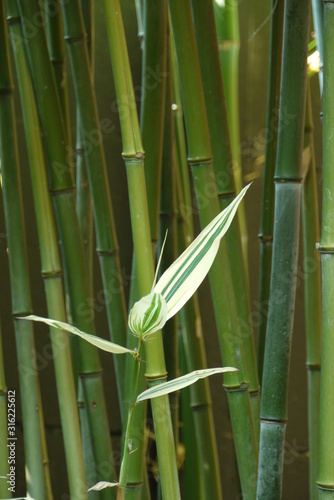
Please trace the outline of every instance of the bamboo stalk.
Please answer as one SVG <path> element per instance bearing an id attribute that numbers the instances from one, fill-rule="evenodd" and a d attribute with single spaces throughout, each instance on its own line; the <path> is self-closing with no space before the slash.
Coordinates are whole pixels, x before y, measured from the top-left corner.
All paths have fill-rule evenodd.
<path id="1" fill-rule="evenodd" d="M 212 1 L 200 2 L 196 0 L 191 1 L 203 85 L 213 157 L 213 166 L 217 183 L 218 196 L 221 210 L 226 208 L 234 198 L 235 192 L 234 171 L 230 168 L 233 164 L 225 101 L 225 96 L 222 77 L 219 68 L 219 58 Z M 236 217 L 225 237 L 230 268 L 240 327 L 242 327 L 242 345 L 245 361 L 245 369 L 248 379 L 253 420 L 257 441 L 259 441 L 260 394 L 255 353 L 252 324 L 249 319 L 251 315 L 249 296 L 248 278 L 242 246 L 242 240 L 238 217 Z"/>
<path id="2" fill-rule="evenodd" d="M 174 156 L 174 132 L 172 116 L 171 85 L 172 81 L 170 75 L 171 61 L 168 53 L 168 61 L 167 70 L 169 74 L 167 81 L 165 102 L 166 106 L 164 128 L 163 159 L 161 185 L 161 189 L 159 237 L 159 256 L 161 253 L 163 243 L 167 234 L 160 264 L 160 276 L 177 259 L 177 230 L 176 207 L 176 186 Z M 163 340 L 166 363 L 166 367 L 169 378 L 173 379 L 179 377 L 178 352 L 178 318 L 176 314 L 166 323 L 163 329 Z M 171 412 L 176 453 L 178 452 L 179 434 L 179 400 L 180 396 L 179 392 L 172 392 L 169 397 Z"/>
<path id="3" fill-rule="evenodd" d="M 196 447 L 196 455 L 198 463 L 199 481 L 203 498 L 213 498 L 221 488 L 221 482 L 218 457 L 217 442 L 215 434 L 210 387 L 207 379 L 202 379 L 189 388 L 190 407 L 193 422 L 189 426 L 194 426 L 195 432 L 191 436 L 195 435 Z M 199 302 L 197 293 L 195 293 L 180 311 L 180 315 L 182 339 L 182 344 L 188 372 L 207 368 L 207 364 Z M 192 218 L 182 216 L 182 210 L 179 210 L 178 230 L 179 234 L 179 255 L 188 246 L 190 236 L 193 240 Z M 178 206 L 184 207 L 183 191 L 190 191 L 189 176 L 184 178 L 183 190 L 178 167 L 179 163 L 176 155 L 176 179 L 178 198 Z M 182 117 L 179 104 L 174 110 L 178 115 L 175 121 Z M 186 449 L 186 459 L 192 452 L 188 445 Z M 185 429 L 189 422 L 183 426 L 186 437 L 190 431 Z M 188 459 L 192 465 L 194 457 Z M 180 127 L 178 133 L 182 132 Z M 205 464 L 210 464 L 209 468 Z"/>
<path id="4" fill-rule="evenodd" d="M 321 364 L 319 436 L 319 469 L 317 481 L 319 498 L 324 499 L 333 498 L 334 494 L 333 458 L 334 442 L 334 436 L 332 423 L 334 416 L 334 391 L 333 360 L 334 344 L 332 324 L 333 320 L 333 261 L 333 220 L 332 215 L 334 182 L 333 173 L 333 118 L 334 114 L 332 98 L 333 78 L 333 68 L 331 63 L 334 53 L 334 2 L 324 2 L 324 63 L 323 96 L 323 183 L 321 237 L 320 247 L 322 272 L 322 341 Z"/>
<path id="5" fill-rule="evenodd" d="M 44 132 L 49 162 L 51 166 L 50 173 L 51 188 L 62 246 L 65 276 L 70 302 L 70 311 L 73 322 L 79 329 L 94 334 L 95 332 L 92 313 L 87 317 L 82 314 L 81 307 L 86 303 L 89 296 L 89 290 L 79 224 L 76 212 L 74 193 L 71 180 L 71 170 L 65 169 L 60 176 L 55 165 L 60 158 L 66 163 L 66 156 L 65 141 L 61 144 L 55 144 L 53 131 L 58 127 L 58 132 L 63 138 L 63 129 L 62 116 L 58 106 L 57 92 L 54 84 L 43 31 L 37 31 L 35 38 L 29 40 L 30 65 L 35 87 L 35 91 Z M 77 350 L 78 370 L 83 388 L 94 453 L 94 459 L 98 467 L 109 460 L 112 451 L 109 427 L 104 399 L 100 361 L 97 349 L 80 339 L 76 344 Z M 25 23 L 29 26 L 38 10 L 36 3 L 22 1 L 20 5 L 22 19 L 24 20 L 23 27 L 26 31 Z M 53 108 L 55 112 L 54 121 L 50 130 L 50 119 L 48 110 Z M 101 479 L 110 480 L 110 475 L 101 468 Z M 114 492 L 107 490 L 100 495 L 109 499 Z M 54 38 L 60 33 L 54 30 L 53 34 Z M 45 89 L 46 81 L 50 85 Z M 52 44 L 57 45 L 54 39 Z"/>
<path id="6" fill-rule="evenodd" d="M 219 210 L 218 196 L 212 164 L 212 156 L 203 95 L 194 29 L 192 25 L 190 6 L 187 1 L 179 2 L 171 0 L 169 4 L 178 62 L 188 142 L 188 161 L 192 171 L 201 225 L 203 227 L 216 216 Z M 232 286 L 226 251 L 226 243 L 222 240 L 219 252 L 209 274 L 211 288 L 217 326 L 222 353 L 223 365 L 237 366 L 240 370 L 240 374 L 230 374 L 224 378 L 224 385 L 228 396 L 240 477 L 244 495 L 254 497 L 255 493 L 255 486 L 251 478 L 256 474 L 257 466 L 257 454 L 255 437 L 253 428 L 247 384 L 244 383 L 247 378 L 244 369 L 244 364 Z M 237 338 L 233 337 L 237 331 Z M 192 106 L 195 101 L 197 106 Z"/>
<path id="7" fill-rule="evenodd" d="M 167 18 L 167 1 L 149 2 L 144 1 L 143 6 L 143 25 L 141 29 L 141 35 L 145 41 L 143 47 L 141 98 L 141 105 L 140 124 L 144 147 L 147 152 L 145 160 L 145 179 L 147 187 L 147 199 L 153 254 L 156 254 L 158 235 L 159 212 L 162 157 L 164 115 L 165 77 L 152 83 L 151 68 L 158 68 L 164 73 L 166 69 L 166 40 Z M 137 452 L 131 455 L 128 468 L 128 487 L 126 491 L 127 497 L 142 494 L 138 486 L 143 481 L 143 464 L 139 465 L 138 460 L 144 460 L 144 451 L 145 440 L 137 437 Z M 138 277 L 136 269 L 136 260 L 134 254 L 132 266 L 132 277 L 130 294 L 131 298 L 130 307 L 140 298 L 138 287 Z M 128 357 L 126 361 L 126 390 L 125 402 L 130 398 L 126 397 L 132 390 L 135 362 L 132 357 Z M 146 405 L 134 410 L 134 428 L 145 429 Z M 128 349 L 135 347 L 136 339 L 130 333 L 127 338 Z M 145 390 L 146 384 L 144 377 L 144 370 L 141 371 L 139 390 Z M 128 405 L 123 414 L 128 415 Z M 133 489 L 130 484 L 136 484 L 137 488 Z"/>
<path id="8" fill-rule="evenodd" d="M 37 111 L 34 101 L 34 94 L 24 51 L 24 44 L 14 44 L 14 53 L 19 85 L 31 173 L 36 217 L 41 253 L 42 277 L 43 275 L 49 316 L 66 322 L 61 273 L 61 269 L 54 221 L 50 197 L 46 189 L 47 181 L 43 148 L 41 140 Z M 78 415 L 75 398 L 75 392 L 68 338 L 65 332 L 57 333 L 51 330 L 51 340 L 52 344 L 58 396 L 63 433 L 68 476 L 71 495 L 81 499 L 87 498 L 86 487 L 86 482 L 82 452 Z M 15 4 L 8 2 L 8 14 L 13 41 L 22 38 L 19 16 Z"/>
<path id="9" fill-rule="evenodd" d="M 287 0 L 285 6 L 282 73 L 277 159 L 275 175 L 275 218 L 270 300 L 264 361 L 261 416 L 260 450 L 257 499 L 267 498 L 276 499 L 281 498 L 282 484 L 284 441 L 287 416 L 287 391 L 296 288 L 296 277 L 298 250 L 301 189 L 301 168 L 303 128 L 304 124 L 307 69 L 306 61 L 309 24 L 309 1 Z"/>
<path id="10" fill-rule="evenodd" d="M 308 84 L 306 107 L 304 142 L 304 156 L 309 158 L 307 169 L 303 183 L 302 196 L 303 238 L 305 278 L 305 308 L 306 330 L 306 362 L 308 382 L 308 424 L 309 450 L 309 480 L 310 498 L 315 500 L 318 496 L 316 481 L 318 472 L 319 418 L 320 383 L 321 351 L 321 278 L 320 257 L 315 245 L 319 240 L 319 228 L 318 205 L 317 184 L 314 151 L 312 111 L 310 89 L 310 84 Z M 307 269 L 311 263 L 311 270 Z"/>
<path id="11" fill-rule="evenodd" d="M 105 299 L 110 333 L 113 342 L 124 345 L 126 341 L 126 309 L 120 270 L 118 248 L 104 154 L 102 144 L 102 138 L 94 93 L 92 83 L 82 16 L 79 3 L 77 1 L 63 3 L 64 30 L 71 67 L 77 104 L 80 114 L 81 129 L 85 139 L 84 143 L 87 171 L 93 208 L 96 235 L 97 253 L 99 257 L 103 284 L 103 291 Z M 119 398 L 119 402 L 123 400 L 125 360 L 123 356 L 115 356 L 114 360 Z M 85 303 L 81 302 L 80 312 L 86 312 L 87 308 Z M 122 413 L 122 404 L 120 408 Z"/>
<path id="12" fill-rule="evenodd" d="M 324 4 L 323 0 L 312 0 L 312 4 L 313 20 L 315 29 L 316 37 L 316 42 L 317 50 L 319 51 L 320 59 L 319 77 L 320 93 L 322 96 L 323 86 L 323 65 L 324 43 L 324 8 L 323 4 Z"/>
<path id="13" fill-rule="evenodd" d="M 233 174 L 237 193 L 240 192 L 243 186 L 242 173 L 242 165 L 240 151 L 239 99 L 239 61 L 240 43 L 238 3 L 232 0 L 227 0 L 223 3 L 213 2 L 217 33 L 221 68 L 226 98 L 226 104 L 230 135 L 232 156 L 233 160 Z M 238 218 L 240 226 L 241 238 L 244 263 L 247 279 L 249 278 L 248 251 L 248 235 L 244 202 L 242 202 L 238 211 Z"/>
<path id="14" fill-rule="evenodd" d="M 71 143 L 71 130 L 69 114 L 69 102 L 67 80 L 66 76 L 64 56 L 64 51 L 63 32 L 61 10 L 52 0 L 44 0 L 46 32 L 48 50 L 51 63 L 57 91 L 64 121 L 65 135 L 69 146 Z"/>
<path id="15" fill-rule="evenodd" d="M 197 446 L 197 440 L 194 441 L 195 429 L 190 397 L 190 389 L 189 387 L 182 390 L 180 398 L 181 416 L 181 430 L 182 442 L 185 448 L 184 477 L 184 486 L 185 498 L 190 498 L 193 500 L 199 500 L 202 498 L 207 498 L 204 493 L 201 483 L 200 461 Z M 191 371 L 187 366 L 183 344 L 182 334 L 180 331 L 179 340 L 180 364 L 180 370 L 182 376 Z M 203 456 L 201 456 L 201 462 L 205 460 Z"/>
<path id="16" fill-rule="evenodd" d="M 154 256 L 158 240 L 160 194 L 164 132 L 165 98 L 166 82 L 167 34 L 167 2 L 163 0 L 148 1 L 144 0 L 144 36 L 145 42 L 143 51 L 142 74 L 142 100 L 140 114 L 140 128 L 143 146 L 145 151 L 145 175 L 150 227 Z M 152 83 L 152 78 L 150 74 L 153 68 L 159 68 L 161 77 Z"/>
<path id="17" fill-rule="evenodd" d="M 8 37 L 5 20 L 5 4 L 1 1 L 0 12 L 0 49 L 2 56 L 0 62 L 0 138 L 2 190 L 3 196 L 6 227 L 11 285 L 12 313 L 14 316 L 32 313 L 26 250 L 21 189 L 18 170 L 18 154 L 16 130 L 14 126 L 14 110 L 12 77 L 9 64 Z M 17 354 L 19 371 L 20 394 L 22 409 L 22 415 L 25 446 L 24 445 L 25 463 L 30 475 L 26 477 L 27 493 L 33 497 L 43 497 L 47 491 L 52 499 L 52 493 L 46 488 L 50 480 L 46 453 L 43 458 L 42 431 L 44 424 L 41 414 L 41 403 L 36 365 L 33 329 L 31 323 L 14 320 Z M 0 389 L 5 390 L 3 377 Z M 0 442 L 7 442 L 7 435 L 5 440 Z M 46 465 L 42 464 L 45 459 Z"/>
<path id="18" fill-rule="evenodd" d="M 158 235 L 159 212 L 161 175 L 164 116 L 165 105 L 164 101 L 165 87 L 165 77 L 152 83 L 151 68 L 159 68 L 163 74 L 166 69 L 166 40 L 167 18 L 167 5 L 165 1 L 143 2 L 143 17 L 140 36 L 146 42 L 142 44 L 143 54 L 142 66 L 141 105 L 140 124 L 144 147 L 147 152 L 145 160 L 145 179 L 147 187 L 147 198 L 153 255 L 156 254 Z M 138 498 L 142 493 L 142 489 L 145 449 L 145 439 L 136 432 L 136 453 L 130 455 L 127 473 L 127 485 L 125 491 L 126 498 Z M 136 362 L 133 358 L 127 357 L 126 366 L 125 408 L 124 415 L 128 415 L 129 407 L 129 395 L 132 391 L 134 374 Z M 132 268 L 132 274 L 129 309 L 133 306 L 134 302 L 140 299 L 135 255 L 133 255 Z M 147 404 L 134 409 L 133 422 L 133 429 L 145 429 L 146 411 Z M 138 390 L 142 391 L 146 389 L 146 384 L 143 368 L 140 374 Z M 127 337 L 127 347 L 131 349 L 136 347 L 136 338 L 130 333 Z"/>
<path id="19" fill-rule="evenodd" d="M 136 111 L 133 88 L 122 19 L 119 2 L 115 0 L 111 2 L 104 2 L 106 22 L 117 98 L 119 104 L 125 105 L 128 113 L 120 115 L 123 145 L 123 155 L 126 165 L 134 247 L 137 268 L 140 294 L 145 295 L 149 293 L 154 279 L 153 263 L 144 171 L 143 150 Z M 168 397 L 154 398 L 151 402 L 156 437 L 162 493 L 164 498 L 180 498 L 176 461 Z M 161 382 L 166 379 L 166 372 L 162 341 L 161 330 L 150 336 L 150 341 L 145 343 L 146 365 L 146 376 L 150 385 Z"/>
<path id="20" fill-rule="evenodd" d="M 267 133 L 265 149 L 265 158 L 262 193 L 262 205 L 260 229 L 259 233 L 260 251 L 259 313 L 260 317 L 258 329 L 258 344 L 257 349 L 258 371 L 260 382 L 262 379 L 263 363 L 267 322 L 267 313 L 269 301 L 273 237 L 274 211 L 274 176 L 277 148 L 278 119 L 277 115 L 279 107 L 281 74 L 284 8 L 284 0 L 277 1 L 273 0 L 272 5 L 273 13 L 271 19 L 270 52 L 268 86 L 267 109 L 267 114 L 266 123 Z"/>

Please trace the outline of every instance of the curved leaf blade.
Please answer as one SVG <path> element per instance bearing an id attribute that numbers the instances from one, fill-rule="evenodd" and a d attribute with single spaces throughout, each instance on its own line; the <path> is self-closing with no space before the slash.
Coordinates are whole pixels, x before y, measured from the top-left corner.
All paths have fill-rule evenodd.
<path id="1" fill-rule="evenodd" d="M 218 251 L 221 238 L 224 236 L 230 226 L 239 205 L 246 192 L 249 188 L 251 183 L 241 190 L 237 197 L 205 227 L 197 237 L 172 265 L 165 271 L 154 288 L 154 292 L 159 293 L 164 297 L 168 308 L 167 320 L 179 311 L 201 284 L 209 271 Z"/>
<path id="2" fill-rule="evenodd" d="M 212 368 L 206 369 L 196 370 L 185 375 L 155 386 L 148 389 L 141 393 L 137 398 L 137 402 L 138 402 L 168 394 L 179 390 L 191 385 L 200 379 L 219 373 L 229 372 L 234 371 L 238 371 L 238 369 L 233 367 L 218 367 L 216 368 Z"/>
<path id="3" fill-rule="evenodd" d="M 129 353 L 135 356 L 136 352 L 114 343 L 96 336 L 83 332 L 75 327 L 66 323 L 59 321 L 47 318 L 37 316 L 33 315 L 18 318 L 20 319 L 29 320 L 44 323 L 48 325 L 57 329 L 64 330 L 75 335 L 80 337 L 86 341 L 97 347 L 102 350 L 115 354 L 120 354 Z"/>
<path id="4" fill-rule="evenodd" d="M 114 487 L 119 485 L 119 483 L 117 482 L 110 482 L 103 481 L 99 482 L 87 490 L 88 492 L 91 491 L 100 491 L 108 487 Z"/>

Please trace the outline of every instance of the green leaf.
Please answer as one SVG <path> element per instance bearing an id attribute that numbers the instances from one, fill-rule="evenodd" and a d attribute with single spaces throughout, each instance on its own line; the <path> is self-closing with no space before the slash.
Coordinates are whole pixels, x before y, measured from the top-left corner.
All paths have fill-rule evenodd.
<path id="1" fill-rule="evenodd" d="M 47 324 L 52 327 L 69 332 L 80 337 L 95 346 L 102 350 L 115 354 L 120 354 L 129 353 L 135 356 L 137 353 L 117 344 L 111 342 L 101 338 L 81 331 L 75 327 L 66 323 L 54 320 L 33 315 L 28 316 L 17 318 L 19 319 L 30 320 Z"/>
<path id="2" fill-rule="evenodd" d="M 209 271 L 218 251 L 221 239 L 227 231 L 233 219 L 239 205 L 250 185 L 249 183 L 239 194 L 233 201 L 204 228 L 198 236 L 173 264 L 165 271 L 154 288 L 154 292 L 159 293 L 163 296 L 166 302 L 168 310 L 167 320 L 177 313 L 195 292 L 206 276 Z"/>
<path id="3" fill-rule="evenodd" d="M 88 491 L 99 491 L 105 488 L 110 487 L 114 487 L 119 485 L 119 483 L 117 482 L 108 482 L 102 481 L 89 488 Z"/>
<path id="4" fill-rule="evenodd" d="M 194 383 L 200 379 L 213 375 L 217 373 L 221 373 L 234 371 L 238 371 L 238 369 L 231 367 L 217 367 L 219 368 L 214 368 L 197 370 L 185 375 L 161 384 L 159 384 L 146 390 L 140 394 L 137 398 L 137 402 L 156 397 L 164 395 L 177 391 L 186 387 Z"/>

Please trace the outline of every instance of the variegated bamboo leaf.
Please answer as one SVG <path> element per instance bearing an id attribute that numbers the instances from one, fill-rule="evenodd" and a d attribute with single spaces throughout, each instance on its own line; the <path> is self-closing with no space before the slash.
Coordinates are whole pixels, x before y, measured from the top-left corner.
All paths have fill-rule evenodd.
<path id="1" fill-rule="evenodd" d="M 238 369 L 231 367 L 220 367 L 216 368 L 204 369 L 194 371 L 185 375 L 161 384 L 159 384 L 148 389 L 141 393 L 137 398 L 137 402 L 153 398 L 171 393 L 182 389 L 194 383 L 200 379 L 208 377 L 217 373 L 221 373 L 234 371 L 238 371 Z"/>
<path id="2" fill-rule="evenodd" d="M 205 227 L 197 237 L 181 255 L 163 274 L 154 288 L 154 292 L 159 293 L 163 296 L 166 302 L 168 310 L 167 320 L 178 312 L 194 293 L 203 281 L 209 271 L 218 251 L 221 238 L 224 236 L 230 226 L 239 205 L 250 185 L 249 183 L 239 194 L 234 200 Z"/>
<path id="3" fill-rule="evenodd" d="M 143 337 L 163 327 L 167 320 L 177 313 L 195 292 L 208 273 L 217 254 L 221 239 L 228 230 L 239 205 L 250 185 L 249 183 L 230 204 L 207 225 L 193 242 L 169 268 L 162 275 L 150 294 L 139 300 L 134 306 L 129 315 L 129 327 L 134 334 Z"/>
<path id="4" fill-rule="evenodd" d="M 99 491 L 108 487 L 114 487 L 119 485 L 119 483 L 117 482 L 110 482 L 102 481 L 89 488 L 88 491 Z"/>
<path id="5" fill-rule="evenodd" d="M 120 354 L 129 353 L 135 356 L 136 352 L 128 349 L 124 347 L 101 338 L 81 331 L 75 327 L 66 323 L 51 319 L 32 315 L 28 316 L 19 318 L 20 319 L 30 320 L 38 322 L 42 322 L 50 326 L 58 329 L 67 331 L 82 338 L 83 339 L 102 350 L 115 354 Z"/>

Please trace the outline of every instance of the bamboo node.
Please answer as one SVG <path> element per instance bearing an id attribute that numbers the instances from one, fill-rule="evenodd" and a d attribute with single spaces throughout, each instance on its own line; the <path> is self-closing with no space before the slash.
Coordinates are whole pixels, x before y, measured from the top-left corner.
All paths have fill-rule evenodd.
<path id="1" fill-rule="evenodd" d="M 148 381 L 149 383 L 155 381 L 165 380 L 167 377 L 167 370 L 166 372 L 157 374 L 158 375 L 153 374 L 149 374 L 145 373 L 145 377 Z"/>
<path id="2" fill-rule="evenodd" d="M 190 167 L 196 166 L 199 165 L 208 164 L 208 165 L 212 164 L 213 160 L 213 158 L 211 157 L 198 157 L 194 158 L 188 158 L 188 163 Z"/>
<path id="3" fill-rule="evenodd" d="M 321 243 L 317 242 L 315 246 L 318 251 L 322 254 L 333 254 L 334 252 L 334 247 L 326 246 L 321 245 Z"/>
<path id="4" fill-rule="evenodd" d="M 247 391 L 248 387 L 248 384 L 246 383 L 241 383 L 241 384 L 233 386 L 228 386 L 224 385 L 226 392 L 242 392 Z"/>

